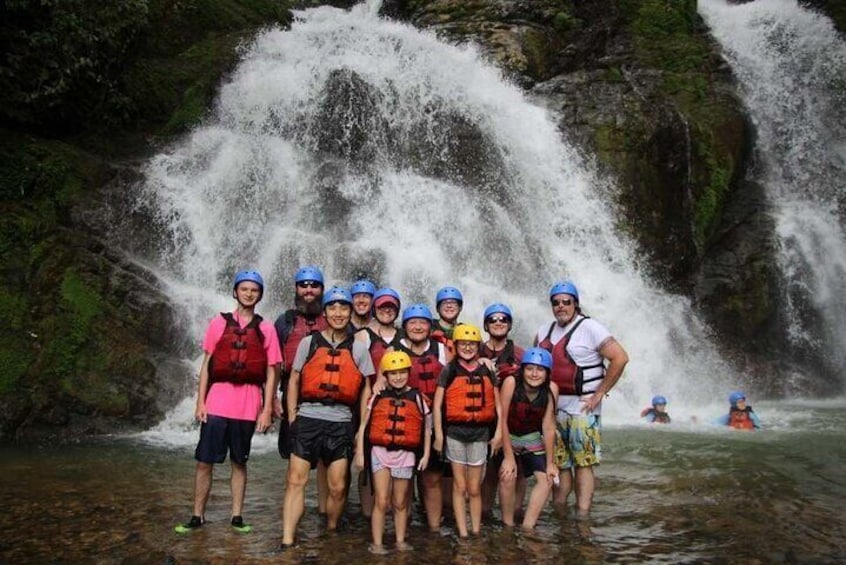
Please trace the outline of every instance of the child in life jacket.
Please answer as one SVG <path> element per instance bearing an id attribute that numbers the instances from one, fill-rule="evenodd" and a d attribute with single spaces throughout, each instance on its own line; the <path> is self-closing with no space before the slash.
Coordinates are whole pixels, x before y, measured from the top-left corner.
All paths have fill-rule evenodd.
<path id="1" fill-rule="evenodd" d="M 640 417 L 645 421 L 649 423 L 654 423 L 667 424 L 671 422 L 671 419 L 669 415 L 666 411 L 667 399 L 663 396 L 657 395 L 652 398 L 652 406 L 646 408 L 641 412 Z"/>
<path id="2" fill-rule="evenodd" d="M 367 411 L 360 425 L 354 463 L 359 470 L 364 469 L 365 458 L 368 453 L 375 499 L 371 520 L 373 542 L 368 549 L 375 554 L 388 554 L 383 542 L 386 514 L 389 508 L 393 509 L 397 551 L 408 551 L 413 549 L 405 540 L 409 516 L 412 478 L 416 470 L 423 471 L 427 466 L 430 453 L 431 415 L 428 405 L 421 394 L 415 389 L 407 386 L 412 364 L 409 355 L 402 351 L 390 351 L 383 356 L 380 363 L 380 372 L 387 381 L 387 388 L 370 398 Z"/>
<path id="3" fill-rule="evenodd" d="M 746 395 L 742 392 L 737 391 L 731 393 L 729 397 L 730 407 L 729 413 L 719 418 L 716 422 L 716 424 L 729 426 L 736 429 L 752 430 L 761 428 L 760 420 L 751 407 L 746 404 Z"/>
<path id="4" fill-rule="evenodd" d="M 558 391 L 556 385 L 550 382 L 552 359 L 550 352 L 538 347 L 532 347 L 525 352 L 521 360 L 521 368 L 517 374 L 506 377 L 501 386 L 502 418 L 500 422 L 503 445 L 503 459 L 500 469 L 500 498 L 503 522 L 510 527 L 514 525 L 518 476 L 536 478 L 536 484 L 532 490 L 522 524 L 523 529 L 533 529 L 559 475 L 559 471 L 553 457 L 556 429 L 554 405 Z"/>
<path id="5" fill-rule="evenodd" d="M 481 485 L 489 446 L 494 453 L 501 447 L 501 431 L 497 423 L 500 413 L 499 392 L 496 386 L 494 373 L 479 361 L 479 348 L 481 341 L 481 330 L 469 324 L 460 324 L 454 329 L 453 337 L 456 347 L 456 358 L 444 367 L 439 378 L 434 399 L 434 449 L 440 452 L 445 451 L 453 473 L 452 499 L 456 525 L 461 538 L 467 537 L 466 511 L 465 500 L 469 498 L 470 520 L 473 534 L 480 534 L 482 511 Z"/>

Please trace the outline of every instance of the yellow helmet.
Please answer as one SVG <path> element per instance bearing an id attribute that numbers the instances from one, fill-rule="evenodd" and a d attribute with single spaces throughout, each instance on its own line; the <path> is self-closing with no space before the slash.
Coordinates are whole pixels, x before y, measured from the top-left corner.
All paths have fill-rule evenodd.
<path id="1" fill-rule="evenodd" d="M 479 328 L 471 324 L 459 324 L 454 329 L 452 337 L 453 341 L 460 341 L 481 342 L 481 332 Z"/>
<path id="2" fill-rule="evenodd" d="M 411 368 L 412 364 L 411 360 L 408 354 L 402 351 L 389 351 L 383 356 L 380 363 L 380 369 L 382 372 L 393 371 Z"/>

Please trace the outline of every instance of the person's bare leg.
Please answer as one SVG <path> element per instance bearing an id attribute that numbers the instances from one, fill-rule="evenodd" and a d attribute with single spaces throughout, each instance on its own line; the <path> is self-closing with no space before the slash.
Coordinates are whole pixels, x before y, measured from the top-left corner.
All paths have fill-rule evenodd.
<path id="1" fill-rule="evenodd" d="M 384 535 L 386 516 L 391 500 L 392 481 L 389 469 L 384 468 L 372 474 L 375 493 L 371 519 L 371 526 L 373 545 L 380 548 L 384 545 Z"/>
<path id="2" fill-rule="evenodd" d="M 341 458 L 334 461 L 328 465 L 327 470 L 328 497 L 326 502 L 327 528 L 330 530 L 335 530 L 343 513 L 347 497 L 347 491 L 349 484 L 347 480 L 349 472 L 349 460 L 345 458 Z"/>
<path id="3" fill-rule="evenodd" d="M 411 487 L 411 480 L 405 479 L 393 479 L 392 484 L 392 500 L 394 516 L 394 521 L 396 537 L 398 548 L 404 548 L 410 511 Z"/>
<path id="4" fill-rule="evenodd" d="M 592 504 L 593 497 L 595 489 L 595 477 L 593 467 L 577 467 L 575 471 L 575 487 L 577 510 L 578 516 L 585 516 L 589 514 Z"/>
<path id="5" fill-rule="evenodd" d="M 516 495 L 516 479 L 513 475 L 504 479 L 500 477 L 499 484 L 499 496 L 502 519 L 503 523 L 508 526 L 514 526 L 515 501 Z"/>
<path id="6" fill-rule="evenodd" d="M 439 531 L 443 510 L 442 473 L 433 471 L 423 471 L 422 475 L 423 491 L 423 500 L 427 516 L 427 520 L 430 531 Z"/>
<path id="7" fill-rule="evenodd" d="M 471 528 L 472 533 L 478 535 L 481 530 L 482 506 L 482 497 L 481 488 L 485 466 L 483 463 L 482 465 L 472 466 L 467 466 L 466 476 L 467 480 L 466 484 L 466 488 L 469 499 L 469 504 Z"/>
<path id="8" fill-rule="evenodd" d="M 528 505 L 524 514 L 522 525 L 523 529 L 530 529 L 534 528 L 537 522 L 545 504 L 549 497 L 551 489 L 547 475 L 542 472 L 535 472 L 536 483 L 531 492 Z"/>
<path id="9" fill-rule="evenodd" d="M 242 510 L 245 496 L 247 481 L 247 470 L 246 465 L 238 464 L 231 461 L 231 473 L 230 486 L 232 502 L 232 516 L 238 516 L 242 515 Z"/>
<path id="10" fill-rule="evenodd" d="M 451 462 L 453 476 L 452 495 L 453 511 L 458 532 L 461 538 L 466 538 L 468 534 L 466 520 L 466 505 L 465 501 L 467 493 L 467 486 L 468 480 L 467 473 L 468 467 L 459 463 Z"/>
<path id="11" fill-rule="evenodd" d="M 318 461 L 316 471 L 318 498 L 318 513 L 323 515 L 327 513 L 327 501 L 329 494 L 327 474 L 327 467 L 323 461 Z"/>
<path id="12" fill-rule="evenodd" d="M 193 514 L 204 520 L 204 512 L 209 498 L 213 480 L 213 464 L 197 462 L 195 473 L 194 496 L 194 501 Z"/>
<path id="13" fill-rule="evenodd" d="M 310 462 L 292 454 L 290 458 L 287 474 L 287 482 L 283 505 L 283 545 L 290 545 L 294 544 L 297 525 L 303 514 L 305 491 L 310 470 Z"/>

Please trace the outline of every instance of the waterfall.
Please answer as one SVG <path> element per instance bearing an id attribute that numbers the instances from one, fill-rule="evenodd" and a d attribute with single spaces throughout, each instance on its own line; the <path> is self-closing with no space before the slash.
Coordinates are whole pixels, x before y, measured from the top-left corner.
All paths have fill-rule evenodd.
<path id="1" fill-rule="evenodd" d="M 732 6 L 724 0 L 700 0 L 699 8 L 740 82 L 743 98 L 757 130 L 757 166 L 753 173 L 764 185 L 774 206 L 785 291 L 782 301 L 790 322 L 786 330 L 796 349 L 821 358 L 829 370 L 846 383 L 846 353 L 840 345 L 846 332 L 846 234 L 843 227 L 846 216 L 846 45 L 829 19 L 791 0 L 773 0 Z"/>
<path id="2" fill-rule="evenodd" d="M 484 306 L 498 300 L 509 304 L 515 312 L 515 338 L 527 346 L 539 326 L 552 320 L 546 292 L 554 281 L 569 277 L 579 286 L 585 311 L 606 325 L 630 353 L 631 365 L 604 409 L 611 421 L 633 421 L 654 393 L 665 394 L 677 411 L 716 402 L 723 407 L 727 388 L 738 381 L 716 352 L 702 323 L 692 313 L 689 300 L 665 293 L 643 276 L 631 244 L 619 234 L 603 186 L 560 135 L 553 115 L 528 101 L 520 89 L 510 84 L 470 46 L 448 46 L 429 33 L 375 16 L 373 10 L 321 7 L 297 13 L 290 30 L 266 30 L 245 51 L 241 62 L 221 91 L 211 116 L 184 139 L 149 161 L 137 204 L 155 217 L 153 232 L 159 237 L 161 274 L 176 302 L 184 305 L 197 343 L 212 313 L 231 306 L 228 287 L 234 270 L 253 267 L 263 272 L 268 286 L 258 312 L 274 319 L 292 300 L 292 273 L 302 264 L 320 264 L 330 283 L 348 283 L 360 272 L 401 291 L 405 305 L 421 300 L 431 305 L 438 286 L 453 283 L 465 293 L 463 320 L 479 324 Z M 193 399 L 159 428 L 167 430 L 189 422 Z"/>

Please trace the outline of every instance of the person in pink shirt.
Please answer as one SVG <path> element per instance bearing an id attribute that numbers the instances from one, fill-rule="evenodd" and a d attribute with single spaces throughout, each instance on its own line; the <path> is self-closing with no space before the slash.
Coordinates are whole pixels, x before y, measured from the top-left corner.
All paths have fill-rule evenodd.
<path id="1" fill-rule="evenodd" d="M 275 396 L 275 367 L 282 359 L 275 327 L 255 313 L 255 308 L 263 295 L 264 283 L 260 273 L 253 271 L 240 271 L 234 276 L 233 295 L 237 302 L 236 310 L 215 317 L 208 326 L 203 342 L 204 357 L 200 371 L 195 418 L 202 423 L 199 441 L 195 451 L 196 466 L 195 477 L 193 514 L 189 522 L 175 526 L 176 533 L 186 533 L 197 529 L 205 523 L 205 509 L 211 490 L 214 464 L 223 463 L 228 452 L 231 466 L 231 525 L 238 533 L 249 533 L 252 528 L 242 520 L 242 512 L 247 480 L 246 466 L 254 432 L 264 433 L 272 424 L 272 407 Z"/>

